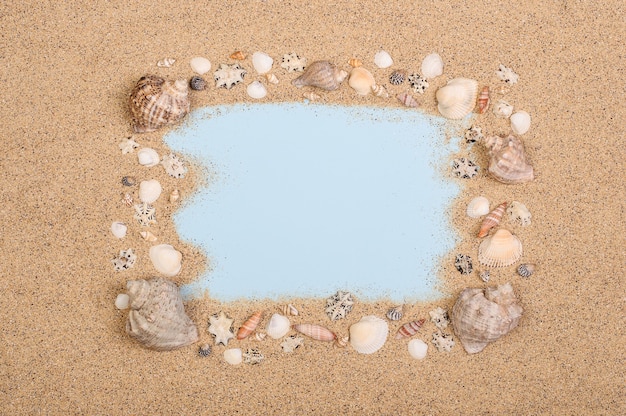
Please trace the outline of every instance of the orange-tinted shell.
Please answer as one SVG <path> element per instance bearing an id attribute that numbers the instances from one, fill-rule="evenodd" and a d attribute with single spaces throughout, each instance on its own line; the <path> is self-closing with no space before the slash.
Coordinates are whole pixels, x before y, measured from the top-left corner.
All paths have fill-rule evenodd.
<path id="1" fill-rule="evenodd" d="M 239 60 L 244 60 L 246 57 L 246 55 L 241 51 L 237 51 L 230 55 L 231 60 L 232 59 Z"/>
<path id="2" fill-rule="evenodd" d="M 478 235 L 479 238 L 485 237 L 491 229 L 499 224 L 507 206 L 507 202 L 504 202 L 488 214 L 482 222 Z"/>
<path id="3" fill-rule="evenodd" d="M 479 95 L 478 102 L 478 111 L 480 114 L 484 114 L 487 110 L 489 106 L 490 100 L 489 86 L 484 86 Z"/>
<path id="4" fill-rule="evenodd" d="M 154 131 L 168 124 L 177 123 L 186 116 L 190 108 L 190 104 L 188 96 L 188 85 L 186 80 L 178 80 L 174 82 L 168 81 L 161 77 L 153 75 L 146 75 L 141 78 L 131 92 L 129 102 L 130 110 L 135 132 L 139 133 L 150 132 Z"/>
<path id="5" fill-rule="evenodd" d="M 313 324 L 297 324 L 293 325 L 293 329 L 300 333 L 301 333 L 316 340 L 329 342 L 335 340 L 336 336 L 333 332 L 326 328 L 319 325 Z"/>
<path id="6" fill-rule="evenodd" d="M 354 68 L 359 67 L 363 65 L 363 62 L 360 60 L 356 58 L 351 58 L 350 60 L 349 58 L 348 64 Z"/>
<path id="7" fill-rule="evenodd" d="M 238 340 L 244 339 L 251 335 L 257 327 L 261 321 L 263 317 L 263 311 L 258 311 L 249 317 L 242 325 L 239 329 L 236 336 Z"/>
<path id="8" fill-rule="evenodd" d="M 413 336 L 420 330 L 424 323 L 426 319 L 419 319 L 421 320 L 412 321 L 407 323 L 403 325 L 399 328 L 395 338 L 399 339 Z"/>

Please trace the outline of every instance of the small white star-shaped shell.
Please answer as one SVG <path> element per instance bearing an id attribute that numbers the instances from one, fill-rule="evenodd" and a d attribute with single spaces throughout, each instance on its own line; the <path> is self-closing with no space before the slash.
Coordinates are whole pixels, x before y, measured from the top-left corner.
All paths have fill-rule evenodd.
<path id="1" fill-rule="evenodd" d="M 303 344 L 303 338 L 296 335 L 291 335 L 293 336 L 286 337 L 282 343 L 281 344 L 282 349 L 286 353 L 291 353 L 301 345 Z"/>
<path id="2" fill-rule="evenodd" d="M 135 213 L 134 217 L 135 217 L 141 226 L 149 226 L 152 224 L 156 223 L 155 214 L 156 210 L 152 205 L 145 203 L 141 203 L 143 204 L 138 204 L 134 205 Z"/>
<path id="3" fill-rule="evenodd" d="M 248 72 L 244 69 L 237 63 L 232 65 L 220 64 L 220 68 L 214 73 L 214 79 L 216 82 L 216 88 L 222 87 L 228 89 L 232 88 L 233 86 L 242 82 L 244 77 Z"/>
<path id="4" fill-rule="evenodd" d="M 209 323 L 210 323 L 208 331 L 215 336 L 215 344 L 217 345 L 221 343 L 226 346 L 230 339 L 234 338 L 234 334 L 232 328 L 234 319 L 229 318 L 222 310 L 219 315 L 213 315 L 209 317 Z"/>
<path id="5" fill-rule="evenodd" d="M 135 150 L 134 149 L 139 147 L 139 144 L 136 142 L 130 137 L 126 139 L 119 143 L 119 147 L 121 150 L 123 155 L 124 154 L 131 153 Z"/>
<path id="6" fill-rule="evenodd" d="M 345 318 L 347 314 L 351 311 L 354 303 L 351 293 L 346 291 L 339 291 L 334 295 L 327 299 L 326 308 L 326 313 L 332 321 Z"/>
<path id="7" fill-rule="evenodd" d="M 475 126 L 471 127 L 465 131 L 465 138 L 467 143 L 472 143 L 479 142 L 485 137 L 483 136 L 481 127 Z"/>
<path id="8" fill-rule="evenodd" d="M 477 174 L 478 170 L 478 166 L 473 162 L 466 158 L 460 158 L 454 160 L 452 170 L 454 174 L 458 177 L 468 179 L 473 178 Z"/>
<path id="9" fill-rule="evenodd" d="M 297 54 L 292 52 L 283 56 L 282 60 L 281 67 L 287 70 L 287 72 L 303 72 L 306 65 L 306 58 L 300 58 Z"/>
<path id="10" fill-rule="evenodd" d="M 114 271 L 119 271 L 126 270 L 134 266 L 137 256 L 133 253 L 132 249 L 128 248 L 130 249 L 120 251 L 119 256 L 113 259 L 112 262 L 114 266 Z"/>
<path id="11" fill-rule="evenodd" d="M 501 80 L 508 84 L 512 85 L 518 82 L 519 76 L 519 75 L 515 73 L 512 69 L 508 68 L 501 64 L 499 65 L 499 69 L 500 70 L 496 71 L 496 76 Z"/>

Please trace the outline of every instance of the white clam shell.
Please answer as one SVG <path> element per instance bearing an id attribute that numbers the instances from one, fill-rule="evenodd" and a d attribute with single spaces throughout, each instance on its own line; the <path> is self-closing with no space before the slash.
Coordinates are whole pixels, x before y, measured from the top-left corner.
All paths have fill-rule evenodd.
<path id="1" fill-rule="evenodd" d="M 121 222 L 113 222 L 111 226 L 111 231 L 112 233 L 115 237 L 120 239 L 125 237 L 127 232 L 128 227 L 123 223 Z"/>
<path id="2" fill-rule="evenodd" d="M 389 53 L 383 50 L 381 50 L 375 54 L 374 58 L 374 62 L 377 67 L 382 69 L 387 68 L 393 65 L 393 61 Z"/>
<path id="3" fill-rule="evenodd" d="M 372 88 L 376 85 L 374 77 L 371 72 L 366 69 L 362 67 L 358 67 L 351 70 L 349 78 L 348 85 L 355 90 L 357 94 L 365 96 L 372 93 Z"/>
<path id="4" fill-rule="evenodd" d="M 252 62 L 253 66 L 257 73 L 264 74 L 270 71 L 272 67 L 273 63 L 273 58 L 266 54 L 262 52 L 255 52 L 252 56 Z"/>
<path id="5" fill-rule="evenodd" d="M 471 200 L 467 207 L 466 212 L 469 217 L 474 218 L 479 218 L 482 216 L 487 215 L 490 211 L 489 200 L 483 196 L 479 196 Z"/>
<path id="6" fill-rule="evenodd" d="M 462 119 L 472 111 L 475 106 L 478 92 L 478 83 L 474 80 L 466 78 L 456 78 L 451 80 L 444 86 L 439 89 L 436 94 L 439 112 L 446 118 L 455 120 Z"/>
<path id="7" fill-rule="evenodd" d="M 358 322 L 350 326 L 349 330 L 350 336 L 350 343 L 357 352 L 364 354 L 371 354 L 379 350 L 383 346 L 387 339 L 388 333 L 388 325 L 386 321 L 375 316 L 369 315 L 370 316 L 365 316 Z"/>
<path id="8" fill-rule="evenodd" d="M 115 301 L 115 307 L 120 310 L 124 310 L 129 308 L 130 299 L 128 294 L 124 293 L 120 294 L 118 294 Z"/>
<path id="9" fill-rule="evenodd" d="M 280 339 L 288 333 L 290 329 L 290 321 L 286 316 L 276 313 L 272 315 L 272 316 L 268 322 L 266 329 L 267 335 L 274 339 Z"/>
<path id="10" fill-rule="evenodd" d="M 158 199 L 162 192 L 162 187 L 159 181 L 153 179 L 149 180 L 140 182 L 139 191 L 139 199 L 144 203 L 150 204 L 154 202 Z"/>
<path id="11" fill-rule="evenodd" d="M 521 135 L 525 133 L 529 130 L 531 123 L 531 117 L 527 112 L 523 111 L 518 111 L 513 114 L 510 117 L 511 128 L 515 134 Z"/>
<path id="12" fill-rule="evenodd" d="M 201 57 L 195 57 L 191 59 L 190 64 L 192 70 L 196 73 L 200 75 L 202 75 L 210 71 L 211 67 L 211 63 L 207 58 Z"/>
<path id="13" fill-rule="evenodd" d="M 160 158 L 158 154 L 155 149 L 149 148 L 142 148 L 137 152 L 139 162 L 142 166 L 151 167 L 155 166 L 160 163 Z"/>
<path id="14" fill-rule="evenodd" d="M 420 360 L 426 358 L 428 350 L 428 345 L 423 341 L 419 339 L 414 339 L 408 342 L 408 351 L 412 358 Z"/>
<path id="15" fill-rule="evenodd" d="M 173 246 L 166 244 L 161 244 L 150 247 L 149 255 L 155 269 L 162 274 L 169 277 L 177 275 L 180 271 L 182 266 L 182 255 L 179 251 L 175 250 Z"/>
<path id="16" fill-rule="evenodd" d="M 228 364 L 235 365 L 242 363 L 243 359 L 243 354 L 241 349 L 239 348 L 235 348 L 231 349 L 228 349 L 224 351 L 223 355 L 224 359 Z"/>
<path id="17" fill-rule="evenodd" d="M 439 54 L 435 53 L 431 53 L 424 58 L 421 65 L 421 75 L 427 79 L 431 79 L 439 76 L 443 74 L 444 63 L 442 59 Z"/>
<path id="18" fill-rule="evenodd" d="M 264 98 L 267 94 L 267 90 L 265 86 L 260 82 L 259 81 L 255 81 L 253 82 L 247 86 L 247 92 L 249 96 L 255 99 L 259 99 Z"/>

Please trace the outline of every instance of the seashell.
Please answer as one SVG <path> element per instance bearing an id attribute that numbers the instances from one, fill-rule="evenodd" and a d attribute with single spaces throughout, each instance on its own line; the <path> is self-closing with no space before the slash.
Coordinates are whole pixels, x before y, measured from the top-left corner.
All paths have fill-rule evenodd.
<path id="1" fill-rule="evenodd" d="M 478 110 L 479 114 L 484 114 L 487 110 L 489 106 L 490 101 L 489 88 L 488 86 L 484 86 L 479 95 L 477 104 L 478 106 Z"/>
<path id="2" fill-rule="evenodd" d="M 412 108 L 418 107 L 418 103 L 413 96 L 407 92 L 402 92 L 396 96 L 397 98 L 404 106 Z"/>
<path id="3" fill-rule="evenodd" d="M 190 80 L 189 84 L 191 89 L 193 90 L 200 91 L 205 90 L 207 85 L 206 81 L 201 77 L 199 76 L 193 76 Z"/>
<path id="4" fill-rule="evenodd" d="M 303 344 L 304 338 L 303 338 L 295 334 L 285 338 L 281 343 L 281 347 L 285 353 L 291 353 L 301 346 Z"/>
<path id="5" fill-rule="evenodd" d="M 173 189 L 175 190 L 172 190 L 169 197 L 169 201 L 170 203 L 174 203 L 178 201 L 180 198 L 180 191 L 177 189 Z"/>
<path id="6" fill-rule="evenodd" d="M 297 87 L 310 86 L 320 88 L 329 91 L 336 90 L 347 76 L 347 72 L 340 69 L 333 64 L 327 61 L 316 61 L 307 67 L 303 74 L 292 81 L 292 84 Z"/>
<path id="7" fill-rule="evenodd" d="M 408 81 L 413 91 L 420 94 L 423 94 L 429 85 L 428 81 L 419 74 L 413 73 L 408 76 Z"/>
<path id="8" fill-rule="evenodd" d="M 303 93 L 303 98 L 304 98 L 312 102 L 313 102 L 317 101 L 321 99 L 321 96 L 311 91 L 310 91 Z"/>
<path id="9" fill-rule="evenodd" d="M 121 202 L 127 206 L 129 206 L 130 207 L 133 203 L 133 199 L 131 194 L 129 193 L 123 193 Z"/>
<path id="10" fill-rule="evenodd" d="M 149 251 L 149 256 L 155 269 L 162 274 L 169 277 L 177 275 L 180 271 L 182 266 L 182 253 L 174 249 L 173 246 L 166 244 L 159 244 L 151 247 Z"/>
<path id="11" fill-rule="evenodd" d="M 531 123 L 531 117 L 527 112 L 523 111 L 518 111 L 511 115 L 510 118 L 511 127 L 512 131 L 516 134 L 521 135 L 525 133 L 529 130 Z"/>
<path id="12" fill-rule="evenodd" d="M 478 235 L 479 239 L 487 235 L 491 229 L 499 224 L 507 206 L 507 201 L 501 204 L 488 214 L 482 222 Z"/>
<path id="13" fill-rule="evenodd" d="M 390 97 L 389 96 L 385 87 L 381 85 L 373 85 L 371 89 L 373 94 L 378 97 L 386 98 Z"/>
<path id="14" fill-rule="evenodd" d="M 262 52 L 255 52 L 252 56 L 252 62 L 253 66 L 257 73 L 264 74 L 270 71 L 272 67 L 273 63 L 273 58 L 266 54 Z"/>
<path id="15" fill-rule="evenodd" d="M 409 342 L 407 347 L 409 353 L 412 358 L 420 360 L 426 358 L 428 350 L 428 345 L 423 341 L 419 339 L 414 339 Z"/>
<path id="16" fill-rule="evenodd" d="M 254 365 L 261 363 L 264 359 L 265 358 L 263 354 L 256 348 L 250 348 L 252 349 L 247 349 L 245 353 L 243 353 L 243 359 L 244 363 Z"/>
<path id="17" fill-rule="evenodd" d="M 215 314 L 209 317 L 209 326 L 208 330 L 215 338 L 215 344 L 217 345 L 222 344 L 226 346 L 229 340 L 235 337 L 232 329 L 232 325 L 235 319 L 229 318 L 222 310 L 219 314 Z"/>
<path id="18" fill-rule="evenodd" d="M 157 237 L 152 233 L 149 231 L 144 231 L 140 232 L 140 234 L 143 239 L 149 242 L 152 242 L 157 241 Z"/>
<path id="19" fill-rule="evenodd" d="M 154 202 L 158 199 L 162 192 L 162 188 L 160 183 L 156 180 L 152 179 L 153 180 L 141 181 L 139 188 L 139 199 L 144 203 L 150 204 Z"/>
<path id="20" fill-rule="evenodd" d="M 248 85 L 246 90 L 248 94 L 251 98 L 258 99 L 264 98 L 267 94 L 267 90 L 266 88 L 261 82 L 257 81 L 254 81 Z"/>
<path id="21" fill-rule="evenodd" d="M 165 58 L 163 59 L 158 61 L 157 63 L 157 67 L 159 67 L 170 68 L 176 61 L 176 59 L 172 58 Z"/>
<path id="22" fill-rule="evenodd" d="M 294 330 L 316 340 L 321 341 L 329 342 L 335 340 L 336 336 L 333 332 L 326 328 L 322 326 L 314 324 L 297 324 L 292 326 Z"/>
<path id="23" fill-rule="evenodd" d="M 216 82 L 216 88 L 222 87 L 227 89 L 231 89 L 234 86 L 242 82 L 244 77 L 247 73 L 247 71 L 241 67 L 238 63 L 232 65 L 220 64 L 220 68 L 214 72 L 214 79 Z"/>
<path id="24" fill-rule="evenodd" d="M 527 207 L 523 204 L 514 200 L 507 209 L 511 222 L 523 226 L 527 226 L 531 224 L 531 214 Z"/>
<path id="25" fill-rule="evenodd" d="M 266 76 L 267 81 L 271 84 L 273 84 L 275 85 L 279 83 L 279 81 L 276 75 L 272 73 L 267 73 Z"/>
<path id="26" fill-rule="evenodd" d="M 288 305 L 283 306 L 281 310 L 285 316 L 296 316 L 300 313 L 298 311 L 292 304 L 288 304 Z"/>
<path id="27" fill-rule="evenodd" d="M 169 155 L 165 155 L 162 159 L 161 164 L 168 175 L 175 178 L 183 178 L 186 174 L 188 169 L 186 167 L 183 160 L 180 159 L 176 154 L 170 153 Z"/>
<path id="28" fill-rule="evenodd" d="M 518 261 L 522 255 L 522 245 L 519 239 L 509 231 L 501 228 L 497 231 L 492 236 L 488 237 L 480 244 L 478 252 L 478 259 L 480 263 L 489 267 L 506 267 Z"/>
<path id="29" fill-rule="evenodd" d="M 198 348 L 198 355 L 201 357 L 206 357 L 210 355 L 211 351 L 211 346 L 208 344 L 204 344 Z"/>
<path id="30" fill-rule="evenodd" d="M 151 167 L 155 166 L 160 163 L 160 158 L 158 154 L 155 149 L 149 148 L 142 148 L 137 152 L 138 160 L 139 164 L 146 167 Z"/>
<path id="31" fill-rule="evenodd" d="M 118 294 L 115 301 L 115 307 L 120 310 L 124 310 L 129 308 L 129 302 L 130 302 L 128 294 L 124 293 L 120 294 Z"/>
<path id="32" fill-rule="evenodd" d="M 357 94 L 365 96 L 371 93 L 372 89 L 375 85 L 375 81 L 374 77 L 371 72 L 366 69 L 362 67 L 357 67 L 352 69 L 348 80 L 348 85 L 355 90 Z"/>
<path id="33" fill-rule="evenodd" d="M 369 315 L 363 317 L 360 321 L 350 326 L 349 330 L 350 336 L 349 341 L 353 348 L 358 352 L 364 354 L 371 354 L 379 350 L 383 346 L 386 341 L 388 333 L 388 325 L 386 321 L 375 316 Z"/>
<path id="34" fill-rule="evenodd" d="M 377 67 L 382 69 L 387 68 L 393 65 L 393 61 L 389 53 L 383 50 L 381 50 L 375 54 L 374 58 L 374 62 Z"/>
<path id="35" fill-rule="evenodd" d="M 135 149 L 139 147 L 139 144 L 132 139 L 132 137 L 128 137 L 128 138 L 119 143 L 118 146 L 123 154 L 132 153 Z"/>
<path id="36" fill-rule="evenodd" d="M 113 235 L 117 238 L 121 239 L 125 237 L 127 232 L 128 227 L 123 223 L 121 222 L 113 222 L 110 228 Z"/>
<path id="37" fill-rule="evenodd" d="M 471 257 L 468 255 L 461 254 L 457 254 L 455 258 L 455 267 L 460 273 L 464 275 L 471 274 L 473 267 Z"/>
<path id="38" fill-rule="evenodd" d="M 479 275 L 480 279 L 484 282 L 486 283 L 489 282 L 490 278 L 490 271 L 488 270 L 483 270 Z"/>
<path id="39" fill-rule="evenodd" d="M 273 339 L 277 339 L 281 338 L 289 332 L 290 327 L 290 323 L 288 318 L 282 315 L 274 313 L 268 322 L 266 329 L 266 333 Z"/>
<path id="40" fill-rule="evenodd" d="M 235 348 L 231 349 L 228 349 L 224 351 L 223 355 L 224 359 L 228 364 L 235 365 L 241 364 L 243 361 L 243 354 L 241 349 L 239 348 Z"/>
<path id="41" fill-rule="evenodd" d="M 434 323 L 437 328 L 441 330 L 446 329 L 450 321 L 449 320 L 448 311 L 438 306 L 437 308 L 429 312 L 430 321 Z"/>
<path id="42" fill-rule="evenodd" d="M 439 54 L 435 53 L 431 53 L 424 58 L 421 65 L 421 72 L 423 76 L 427 79 L 431 79 L 439 76 L 443 74 L 444 63 L 442 59 Z"/>
<path id="43" fill-rule="evenodd" d="M 470 179 L 477 175 L 479 167 L 472 161 L 467 158 L 458 158 L 453 160 L 452 171 L 457 177 L 466 179 Z"/>
<path id="44" fill-rule="evenodd" d="M 292 52 L 283 56 L 281 66 L 283 68 L 288 72 L 299 72 L 304 71 L 306 64 L 306 58 L 298 56 L 297 54 Z"/>
<path id="45" fill-rule="evenodd" d="M 400 306 L 393 307 L 388 310 L 386 314 L 387 318 L 392 321 L 396 321 L 401 319 L 403 315 L 404 305 L 400 305 Z"/>
<path id="46" fill-rule="evenodd" d="M 534 273 L 536 266 L 535 264 L 527 263 L 523 264 L 521 264 L 517 269 L 518 274 L 522 277 L 526 277 L 525 278 L 529 277 Z"/>
<path id="47" fill-rule="evenodd" d="M 190 60 L 190 64 L 192 71 L 200 75 L 202 75 L 210 71 L 211 67 L 211 63 L 207 58 L 201 57 L 195 57 Z"/>
<path id="48" fill-rule="evenodd" d="M 135 185 L 137 181 L 135 177 L 133 176 L 124 176 L 121 181 L 124 186 L 128 186 L 130 187 Z"/>
<path id="49" fill-rule="evenodd" d="M 482 128 L 478 126 L 471 126 L 470 128 L 465 131 L 465 138 L 467 143 L 473 143 L 482 141 L 484 137 L 482 133 Z"/>
<path id="50" fill-rule="evenodd" d="M 237 339 L 240 340 L 244 339 L 251 335 L 261 321 L 263 317 L 263 311 L 258 311 L 249 317 L 242 325 L 239 329 L 236 336 Z"/>
<path id="51" fill-rule="evenodd" d="M 127 283 L 130 310 L 126 327 L 126 332 L 146 347 L 157 350 L 170 350 L 192 344 L 198 340 L 198 332 L 194 322 L 185 314 L 182 298 L 176 285 L 172 282 L 161 278 L 149 280 L 132 280 Z"/>
<path id="52" fill-rule="evenodd" d="M 518 303 L 510 283 L 505 284 L 486 288 L 466 288 L 460 294 L 452 310 L 451 318 L 454 330 L 466 351 L 471 354 L 480 352 L 489 344 L 504 336 L 517 326 L 524 310 Z"/>
<path id="53" fill-rule="evenodd" d="M 327 298 L 325 311 L 329 318 L 334 321 L 345 318 L 351 311 L 353 307 L 354 301 L 351 293 L 346 291 L 341 291 L 341 290 L 332 295 L 331 297 Z"/>
<path id="54" fill-rule="evenodd" d="M 111 260 L 114 266 L 114 271 L 120 271 L 129 269 L 133 267 L 137 257 L 131 248 L 120 251 L 118 256 Z"/>
<path id="55" fill-rule="evenodd" d="M 240 60 L 244 60 L 246 57 L 246 55 L 241 51 L 237 51 L 233 53 L 230 56 L 231 59 Z"/>
<path id="56" fill-rule="evenodd" d="M 501 64 L 500 63 L 498 71 L 496 71 L 496 76 L 501 80 L 508 84 L 512 85 L 518 82 L 518 80 L 519 76 L 512 69 L 508 68 Z"/>
<path id="57" fill-rule="evenodd" d="M 183 119 L 189 111 L 190 105 L 188 94 L 188 86 L 186 80 L 179 80 L 172 82 L 160 77 L 152 75 L 146 75 L 141 78 L 131 92 L 129 100 L 130 110 L 135 132 L 139 133 L 152 132 L 166 125 L 176 123 Z"/>
<path id="58" fill-rule="evenodd" d="M 426 319 L 421 319 L 419 320 L 411 321 L 401 326 L 398 330 L 395 338 L 398 339 L 409 337 L 411 337 L 417 333 L 423 325 Z"/>
<path id="59" fill-rule="evenodd" d="M 138 220 L 139 224 L 142 226 L 149 226 L 157 222 L 155 214 L 156 210 L 153 206 L 146 203 L 141 203 L 143 204 L 138 204 L 134 205 L 135 213 L 134 218 Z"/>
<path id="60" fill-rule="evenodd" d="M 263 332 L 255 332 L 250 338 L 256 341 L 264 341 L 267 336 L 267 334 Z"/>
<path id="61" fill-rule="evenodd" d="M 390 84 L 394 85 L 398 85 L 402 84 L 405 80 L 407 76 L 407 72 L 404 70 L 397 70 L 392 72 L 389 78 L 389 80 Z"/>
<path id="62" fill-rule="evenodd" d="M 454 340 L 451 334 L 444 333 L 440 331 L 436 331 L 438 332 L 433 333 L 432 339 L 431 341 L 436 348 L 440 352 L 450 352 L 455 344 Z"/>
<path id="63" fill-rule="evenodd" d="M 363 62 L 360 60 L 356 58 L 351 58 L 348 60 L 348 64 L 354 68 L 355 68 L 359 67 L 363 65 Z"/>
<path id="64" fill-rule="evenodd" d="M 494 106 L 493 108 L 493 112 L 496 117 L 503 118 L 508 118 L 512 115 L 513 111 L 513 106 L 503 100 L 499 100 Z"/>
<path id="65" fill-rule="evenodd" d="M 436 95 L 439 112 L 445 117 L 449 119 L 462 119 L 472 111 L 475 105 L 478 91 L 478 83 L 474 80 L 466 78 L 456 78 L 451 80 L 444 86 L 437 90 Z"/>
<path id="66" fill-rule="evenodd" d="M 489 203 L 488 199 L 482 196 L 480 196 L 472 199 L 468 205 L 466 211 L 467 215 L 472 218 L 478 218 L 489 213 Z"/>
<path id="67" fill-rule="evenodd" d="M 534 176 L 533 168 L 529 163 L 526 158 L 523 145 L 520 139 L 512 135 L 505 138 L 498 136 L 491 136 L 484 139 L 483 144 L 489 149 L 490 161 L 488 171 L 495 179 L 501 182 L 509 184 L 520 183 L 533 180 Z"/>
<path id="68" fill-rule="evenodd" d="M 335 341 L 334 346 L 340 348 L 346 348 L 349 342 L 349 338 L 348 336 L 344 337 L 340 337 L 338 336 Z"/>

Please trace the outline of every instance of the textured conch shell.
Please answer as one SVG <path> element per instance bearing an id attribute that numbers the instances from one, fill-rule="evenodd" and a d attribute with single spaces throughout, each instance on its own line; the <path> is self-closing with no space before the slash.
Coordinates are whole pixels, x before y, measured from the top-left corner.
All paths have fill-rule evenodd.
<path id="1" fill-rule="evenodd" d="M 388 325 L 386 321 L 375 316 L 369 315 L 363 317 L 360 321 L 350 326 L 349 330 L 350 336 L 350 343 L 357 352 L 364 354 L 371 354 L 379 350 L 385 344 L 388 334 Z"/>
<path id="2" fill-rule="evenodd" d="M 485 237 L 491 229 L 499 224 L 507 206 L 508 202 L 504 202 L 501 204 L 488 214 L 482 222 L 478 235 L 479 238 Z"/>
<path id="3" fill-rule="evenodd" d="M 126 326 L 126 332 L 146 347 L 157 350 L 171 350 L 191 344 L 198 340 L 198 331 L 192 320 L 186 315 L 181 297 L 178 288 L 174 283 L 164 279 L 159 278 L 148 281 L 144 280 L 132 280 L 127 283 L 127 291 L 130 309 Z"/>
<path id="4" fill-rule="evenodd" d="M 490 136 L 484 139 L 483 144 L 489 149 L 490 161 L 488 171 L 495 179 L 503 183 L 512 184 L 520 183 L 530 181 L 534 179 L 534 172 L 526 157 L 523 144 L 520 139 L 512 135 L 505 138 L 498 136 Z"/>
<path id="5" fill-rule="evenodd" d="M 492 235 L 484 240 L 479 246 L 478 255 L 478 259 L 480 263 L 489 267 L 505 267 L 513 264 L 521 258 L 523 252 L 521 243 L 519 239 L 509 231 L 501 228 Z"/>
<path id="6" fill-rule="evenodd" d="M 315 340 L 329 342 L 335 340 L 336 336 L 333 332 L 326 328 L 322 326 L 314 324 L 308 324 L 299 324 L 293 325 L 293 329 L 298 332 L 303 334 Z"/>
<path id="7" fill-rule="evenodd" d="M 375 85 L 375 81 L 374 77 L 371 72 L 366 69 L 362 67 L 357 67 L 351 70 L 349 78 L 348 85 L 355 90 L 357 94 L 365 96 L 371 93 L 372 89 Z"/>
<path id="8" fill-rule="evenodd" d="M 464 348 L 470 354 L 480 352 L 490 343 L 495 341 L 512 330 L 517 326 L 524 310 L 518 304 L 510 282 L 496 287 L 480 288 L 467 288 L 462 291 L 452 310 L 451 319 L 454 329 Z"/>
<path id="9" fill-rule="evenodd" d="M 180 271 L 182 266 L 182 253 L 174 249 L 174 247 L 168 244 L 160 244 L 151 247 L 149 251 L 149 256 L 156 270 L 162 274 L 169 277 L 177 275 Z"/>
<path id="10" fill-rule="evenodd" d="M 251 335 L 255 330 L 261 321 L 263 317 L 263 311 L 258 311 L 249 317 L 242 325 L 239 329 L 236 336 L 238 340 L 244 339 Z"/>
<path id="11" fill-rule="evenodd" d="M 438 110 L 443 116 L 449 119 L 461 119 L 472 111 L 476 102 L 478 91 L 478 84 L 475 80 L 464 78 L 456 78 L 451 80 L 444 86 L 437 90 L 436 96 L 438 104 Z"/>
<path id="12" fill-rule="evenodd" d="M 129 104 L 135 132 L 140 133 L 151 132 L 168 124 L 176 123 L 183 119 L 188 113 L 190 108 L 190 104 L 188 96 L 188 85 L 186 80 L 178 80 L 174 82 L 168 81 L 163 78 L 153 75 L 146 75 L 139 80 L 130 95 Z"/>
<path id="13" fill-rule="evenodd" d="M 327 61 L 315 61 L 307 67 L 302 75 L 292 81 L 292 84 L 297 87 L 310 86 L 317 87 L 329 91 L 336 90 L 349 74 L 345 71 L 340 69 L 333 64 Z"/>

